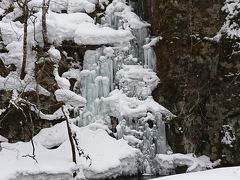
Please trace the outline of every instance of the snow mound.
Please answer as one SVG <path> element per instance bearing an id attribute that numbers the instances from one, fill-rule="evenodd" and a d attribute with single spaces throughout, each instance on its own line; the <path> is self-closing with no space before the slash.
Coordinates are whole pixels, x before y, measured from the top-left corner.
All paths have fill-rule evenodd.
<path id="1" fill-rule="evenodd" d="M 72 161 L 72 157 L 70 145 L 67 134 L 66 122 L 63 122 L 52 127 L 41 130 L 40 133 L 33 138 L 37 163 L 31 158 L 22 156 L 29 154 L 30 156 L 32 152 L 32 147 L 30 142 L 6 143 L 8 142 L 1 143 L 3 148 L 0 154 L 0 165 L 1 173 L 0 180 L 21 179 L 31 179 L 31 177 L 37 178 L 46 177 L 46 179 L 52 177 L 58 179 L 72 179 L 71 177 L 74 170 L 78 170 L 78 180 L 84 177 L 97 179 L 102 178 L 115 177 L 118 175 L 130 175 L 137 174 L 138 171 L 137 166 L 137 159 L 140 154 L 139 150 L 131 147 L 123 140 L 117 140 L 109 136 L 106 131 L 102 129 L 92 130 L 87 127 L 81 128 L 72 125 L 72 128 L 76 134 L 76 137 L 79 143 L 79 148 L 83 149 L 84 153 L 89 155 L 92 161 L 92 164 L 83 157 L 77 157 L 77 166 Z"/>
<path id="2" fill-rule="evenodd" d="M 3 142 L 8 142 L 8 139 L 0 135 L 0 143 Z"/>
<path id="3" fill-rule="evenodd" d="M 33 140 L 40 143 L 43 146 L 48 149 L 60 146 L 64 142 L 68 139 L 67 129 L 64 123 L 59 123 L 61 124 L 56 124 L 56 125 L 50 128 L 46 128 L 41 130 L 34 138 Z"/>
<path id="4" fill-rule="evenodd" d="M 110 137 L 106 131 L 100 128 L 95 131 L 89 129 L 93 129 L 92 124 L 88 127 L 89 126 L 82 128 L 76 133 L 79 138 L 80 146 L 84 151 L 87 155 L 88 153 L 92 160 L 92 164 L 89 168 L 89 163 L 84 161 L 83 167 L 83 171 L 86 177 L 89 178 L 99 179 L 100 178 L 107 178 L 116 177 L 122 175 L 133 175 L 138 173 L 137 159 L 138 159 L 140 155 L 140 151 L 128 145 L 126 141 L 122 139 L 117 141 L 115 138 Z"/>
<path id="5" fill-rule="evenodd" d="M 47 17 L 47 24 L 49 40 L 52 43 L 61 44 L 65 40 L 71 40 L 78 44 L 93 45 L 109 44 L 114 43 L 127 42 L 133 38 L 132 33 L 128 30 L 115 30 L 109 27 L 102 27 L 99 25 L 94 25 L 94 21 L 91 17 L 84 13 L 62 14 L 55 13 L 50 11 Z M 38 41 L 41 42 L 41 22 L 40 24 L 41 14 L 39 13 L 37 14 L 39 21 L 37 29 L 39 29 L 37 36 Z"/>
<path id="6" fill-rule="evenodd" d="M 38 174 L 48 174 L 57 175 L 62 174 L 67 175 L 71 177 L 72 171 L 75 167 L 71 160 L 71 153 L 70 146 L 69 142 L 66 142 L 56 149 L 52 150 L 47 149 L 38 142 L 34 142 L 35 148 L 35 152 L 38 163 L 30 157 L 23 157 L 27 155 L 32 155 L 32 146 L 30 142 L 25 143 L 21 142 L 16 143 L 2 143 L 2 150 L 0 154 L 0 160 L 1 158 L 0 165 L 1 173 L 0 180 L 21 179 L 25 179 L 24 176 L 34 175 L 36 178 Z"/>
<path id="7" fill-rule="evenodd" d="M 78 44 L 96 45 L 107 44 L 115 43 L 126 42 L 130 41 L 133 37 L 130 31 L 126 30 L 115 30 L 109 27 L 102 27 L 95 25 L 91 23 L 82 23 L 82 24 L 78 26 L 78 28 L 75 33 L 74 41 Z"/>
<path id="8" fill-rule="evenodd" d="M 51 0 L 50 5 L 50 10 L 55 11 L 53 12 L 58 12 L 65 11 L 69 13 L 80 12 L 84 12 L 91 13 L 95 11 L 95 3 L 96 5 L 98 1 L 96 0 Z M 31 8 L 35 8 L 33 9 L 38 10 L 40 9 L 42 5 L 42 1 L 36 0 L 32 0 L 31 2 L 30 0 L 29 7 Z"/>
<path id="9" fill-rule="evenodd" d="M 207 169 L 211 169 L 216 166 L 219 165 L 219 161 L 217 161 L 213 163 L 211 162 L 209 157 L 206 156 L 194 157 L 193 154 L 182 154 L 176 153 L 178 154 L 170 154 L 172 155 L 164 154 L 157 154 L 155 159 L 157 164 L 157 166 L 156 170 L 162 175 L 167 175 L 172 173 L 173 171 L 174 173 L 175 168 L 183 166 L 187 166 L 188 167 L 186 171 L 187 172 L 193 172 L 202 171 Z"/>

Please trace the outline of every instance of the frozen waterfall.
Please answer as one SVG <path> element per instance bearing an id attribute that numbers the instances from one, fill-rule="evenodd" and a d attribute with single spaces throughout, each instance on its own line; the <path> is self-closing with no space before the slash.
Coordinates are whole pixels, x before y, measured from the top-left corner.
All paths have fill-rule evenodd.
<path id="1" fill-rule="evenodd" d="M 170 149 L 167 143 L 165 129 L 165 125 L 163 117 L 171 118 L 172 114 L 169 111 L 153 100 L 151 95 L 153 90 L 159 82 L 159 79 L 154 71 L 156 62 L 156 57 L 153 46 L 158 42 L 159 38 L 151 38 L 148 28 L 149 24 L 143 22 L 135 15 L 131 14 L 131 16 L 137 17 L 138 24 L 130 24 L 128 17 L 126 12 L 122 13 L 123 9 L 128 7 L 123 0 L 122 9 L 115 9 L 113 2 L 110 7 L 107 7 L 106 16 L 103 23 L 115 29 L 121 29 L 123 28 L 130 29 L 134 37 L 131 41 L 128 41 L 117 44 L 111 44 L 100 47 L 95 50 L 86 50 L 83 61 L 83 69 L 80 73 L 80 77 L 75 86 L 75 89 L 79 89 L 81 94 L 87 101 L 87 105 L 85 109 L 77 112 L 76 123 L 79 126 L 85 126 L 93 122 L 100 122 L 108 127 L 109 130 L 115 138 L 119 139 L 123 138 L 132 146 L 141 150 L 143 155 L 140 164 L 139 171 L 143 173 L 154 173 L 154 160 L 157 154 L 166 154 Z"/>

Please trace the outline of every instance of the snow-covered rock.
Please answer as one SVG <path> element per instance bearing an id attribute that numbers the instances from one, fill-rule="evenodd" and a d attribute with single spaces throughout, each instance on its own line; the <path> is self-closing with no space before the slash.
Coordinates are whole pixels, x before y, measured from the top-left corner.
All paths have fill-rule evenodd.
<path id="1" fill-rule="evenodd" d="M 8 139 L 0 135 L 0 143 L 3 142 L 8 142 Z"/>
<path id="2" fill-rule="evenodd" d="M 52 47 L 48 50 L 48 53 L 50 57 L 51 61 L 57 64 L 61 59 L 61 55 L 59 51 L 60 50 L 57 50 L 54 46 L 50 46 Z"/>
<path id="3" fill-rule="evenodd" d="M 72 161 L 72 157 L 70 145 L 67 134 L 67 128 L 65 122 L 43 130 L 37 135 L 33 139 L 35 147 L 35 157 L 38 162 L 29 157 L 23 157 L 28 154 L 31 155 L 32 151 L 32 147 L 30 142 L 22 143 L 24 142 L 14 143 L 2 143 L 3 148 L 0 154 L 0 167 L 1 171 L 0 180 L 19 179 L 26 179 L 32 177 L 47 177 L 54 177 L 57 179 L 63 179 L 61 178 L 71 179 L 73 171 L 77 169 L 78 175 L 78 179 L 81 177 L 93 178 L 97 179 L 111 177 L 115 177 L 118 175 L 126 175 L 137 174 L 138 171 L 137 160 L 141 154 L 137 149 L 131 147 L 123 140 L 117 140 L 109 136 L 104 129 L 92 130 L 87 127 L 81 128 L 74 126 L 72 128 L 76 134 L 77 139 L 79 143 L 79 148 L 83 150 L 85 154 L 89 155 L 91 162 L 82 157 L 77 157 L 77 166 Z"/>
<path id="4" fill-rule="evenodd" d="M 69 13 L 82 12 L 84 12 L 91 13 L 95 11 L 95 5 L 96 5 L 98 1 L 96 0 L 51 0 L 50 5 L 50 10 L 55 11 L 53 12 L 58 12 L 65 11 Z M 34 7 L 35 10 L 39 10 L 42 6 L 42 1 L 36 0 L 31 0 L 29 4 L 30 8 Z"/>
<path id="5" fill-rule="evenodd" d="M 46 128 L 41 130 L 33 139 L 34 141 L 38 142 L 43 146 L 48 149 L 49 149 L 60 146 L 62 144 L 66 141 L 68 137 L 67 130 L 65 123 L 59 123 L 61 124 L 56 124 L 56 125 L 50 128 Z"/>
<path id="6" fill-rule="evenodd" d="M 194 157 L 193 154 L 182 154 L 176 153 L 178 154 L 169 154 L 171 155 L 165 154 L 158 154 L 155 159 L 157 164 L 156 163 L 156 167 L 155 167 L 158 173 L 162 175 L 168 175 L 174 172 L 175 168 L 183 166 L 187 166 L 188 167 L 186 171 L 187 172 L 191 172 L 202 171 L 207 169 L 211 169 L 216 166 L 219 165 L 220 161 L 212 162 L 214 163 L 211 162 L 209 157 L 206 156 Z"/>
<path id="7" fill-rule="evenodd" d="M 102 27 L 89 23 L 84 23 L 80 25 L 79 26 L 75 33 L 76 33 L 75 38 L 74 36 L 74 41 L 78 44 L 94 45 L 109 44 L 125 42 L 127 42 L 134 38 L 133 37 L 130 31 L 126 30 L 115 30 L 111 28 L 107 27 Z"/>
<path id="8" fill-rule="evenodd" d="M 118 23 L 118 18 L 122 18 L 123 19 L 122 22 L 124 27 L 128 27 L 128 26 L 134 29 L 138 29 L 149 26 L 151 25 L 147 23 L 142 21 L 132 10 L 130 6 L 126 5 L 126 0 L 120 0 L 122 1 L 117 0 L 113 0 L 113 1 L 106 9 L 106 13 L 109 23 L 113 25 L 112 22 L 115 24 Z M 115 17 L 115 22 L 114 20 Z"/>
<path id="9" fill-rule="evenodd" d="M 81 96 L 77 94 L 72 91 L 65 89 L 59 89 L 55 91 L 55 94 L 57 101 L 62 102 L 63 102 L 67 105 L 70 105 L 74 107 L 84 107 L 86 103 L 86 99 Z"/>
<path id="10" fill-rule="evenodd" d="M 148 112 L 152 112 L 155 114 L 162 113 L 170 117 L 174 115 L 165 108 L 156 102 L 154 101 L 152 97 L 148 97 L 147 99 L 143 101 L 138 99 L 135 97 L 128 97 L 120 90 L 116 89 L 110 93 L 109 97 L 103 98 L 102 99 L 104 106 L 105 107 L 101 107 L 102 109 L 102 113 L 106 113 L 107 112 L 114 116 L 121 117 L 128 117 L 132 118 L 136 117 L 137 118 L 144 117 L 146 116 Z"/>
<path id="11" fill-rule="evenodd" d="M 60 77 L 58 71 L 58 67 L 57 65 L 54 69 L 53 73 L 55 77 L 55 79 L 59 87 L 59 88 L 69 90 L 70 88 L 70 84 L 69 80 L 63 77 Z"/>
<path id="12" fill-rule="evenodd" d="M 98 129 L 95 131 L 89 130 L 88 126 L 76 132 L 79 138 L 79 142 L 80 146 L 84 151 L 85 153 L 89 154 L 92 160 L 92 164 L 90 168 L 88 163 L 83 163 L 83 171 L 86 177 L 95 179 L 115 177 L 122 175 L 133 175 L 137 174 L 138 170 L 138 159 L 141 155 L 140 151 L 136 149 L 129 146 L 126 141 L 122 139 L 118 140 L 114 139 L 115 138 L 110 137 L 106 131 L 102 129 Z M 91 124 L 90 127 L 92 129 Z"/>

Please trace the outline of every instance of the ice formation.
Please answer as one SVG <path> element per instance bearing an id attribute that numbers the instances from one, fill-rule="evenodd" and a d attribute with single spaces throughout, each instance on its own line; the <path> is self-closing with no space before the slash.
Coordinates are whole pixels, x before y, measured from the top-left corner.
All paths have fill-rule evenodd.
<path id="1" fill-rule="evenodd" d="M 156 154 L 166 154 L 170 149 L 167 143 L 165 131 L 165 120 L 174 116 L 169 111 L 153 100 L 151 95 L 153 90 L 159 84 L 159 79 L 153 70 L 155 66 L 156 58 L 153 47 L 160 38 L 151 38 L 148 32 L 148 24 L 140 20 L 140 19 L 124 1 L 114 0 L 106 9 L 106 15 L 102 20 L 104 25 L 119 31 L 127 31 L 132 34 L 135 38 L 124 38 L 119 42 L 108 41 L 107 46 L 102 46 L 95 50 L 87 50 L 84 56 L 83 63 L 83 69 L 80 74 L 74 88 L 76 92 L 81 94 L 86 100 L 87 104 L 85 109 L 77 110 L 75 121 L 76 125 L 81 126 L 85 126 L 100 120 L 104 124 L 112 131 L 114 137 L 118 139 L 124 139 L 132 146 L 141 150 L 143 157 L 139 171 L 143 173 L 156 173 L 152 171 Z M 101 34 L 96 33 L 100 40 Z"/>

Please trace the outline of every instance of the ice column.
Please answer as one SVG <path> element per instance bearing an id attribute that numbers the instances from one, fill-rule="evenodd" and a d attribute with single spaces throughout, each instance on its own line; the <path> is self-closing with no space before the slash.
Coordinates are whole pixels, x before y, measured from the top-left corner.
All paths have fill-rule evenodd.
<path id="1" fill-rule="evenodd" d="M 103 97 L 107 97 L 110 91 L 112 91 L 114 86 L 114 77 L 113 70 L 114 72 L 113 62 L 114 50 L 110 47 L 103 47 L 105 48 L 100 48 L 96 50 L 89 50 L 85 52 L 83 64 L 83 69 L 80 73 L 80 79 L 77 83 L 77 85 L 76 89 L 80 89 L 80 94 L 81 92 L 82 96 L 86 98 L 87 102 L 86 111 L 90 111 L 93 115 L 97 115 L 101 114 L 104 109 L 101 98 Z"/>
<path id="2" fill-rule="evenodd" d="M 162 115 L 159 113 L 158 112 L 156 116 L 157 126 L 157 134 L 156 138 L 157 137 L 156 141 L 157 153 L 160 154 L 166 154 L 167 152 L 167 148 L 168 148 L 166 136 L 165 124 L 162 119 Z"/>
<path id="3" fill-rule="evenodd" d="M 141 27 L 143 28 L 135 29 L 134 28 L 133 33 L 136 39 L 132 40 L 131 44 L 132 46 L 132 54 L 136 57 L 137 57 L 140 64 L 144 65 L 144 51 L 143 47 L 146 43 L 146 38 L 148 38 L 149 34 L 149 32 L 148 27 Z"/>

